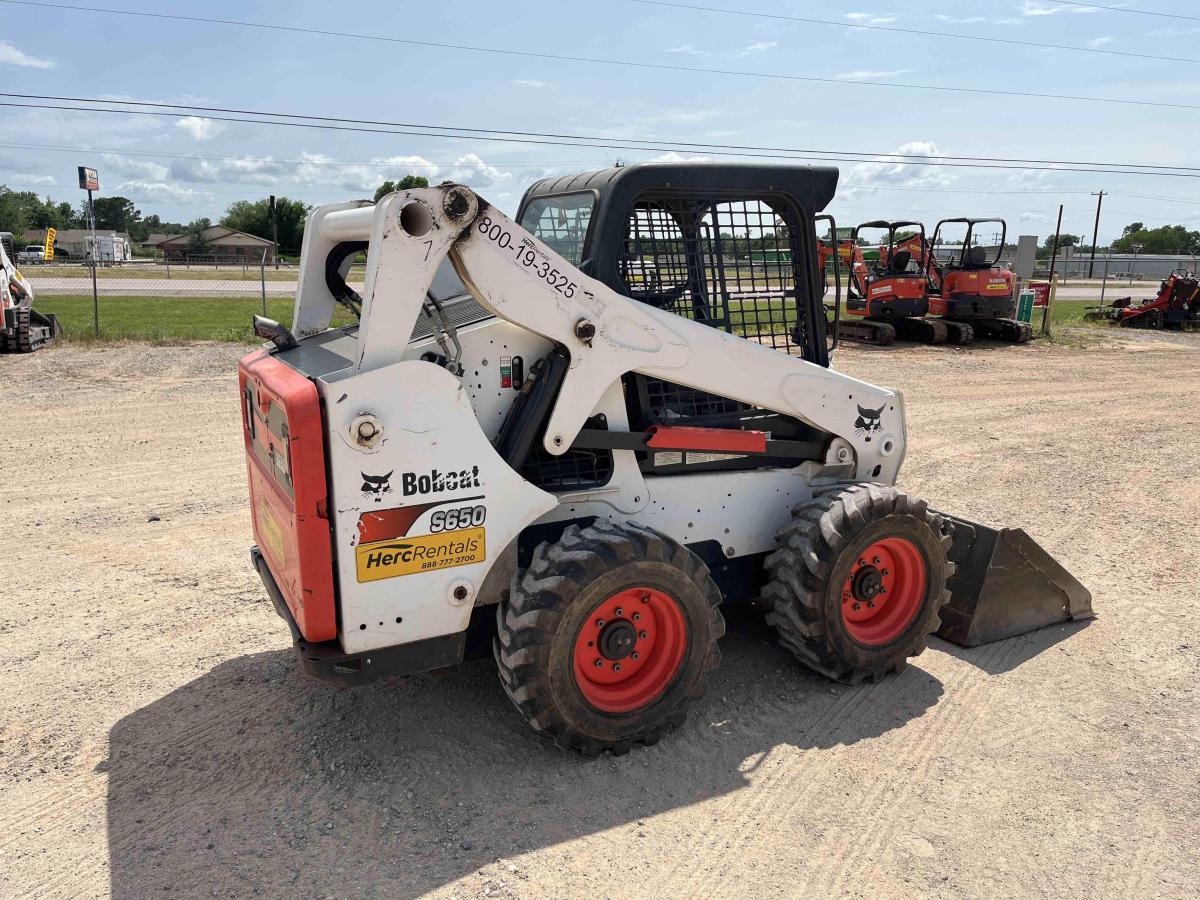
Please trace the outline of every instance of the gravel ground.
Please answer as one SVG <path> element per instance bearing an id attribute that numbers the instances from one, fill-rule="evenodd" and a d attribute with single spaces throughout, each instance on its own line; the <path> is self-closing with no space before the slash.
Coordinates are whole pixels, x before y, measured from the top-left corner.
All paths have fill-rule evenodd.
<path id="1" fill-rule="evenodd" d="M 508 706 L 489 662 L 342 693 L 299 675 L 287 636 L 252 571 L 234 369 L 238 346 L 53 348 L 29 357 L 0 357 L 5 392 L 0 499 L 6 538 L 0 584 L 0 896 L 243 896 L 694 896 L 1195 897 L 1200 880 L 1200 792 L 1198 788 L 1200 496 L 1197 468 L 1199 335 L 1093 334 L 1089 346 L 844 349 L 839 368 L 905 390 L 911 440 L 901 485 L 964 517 L 1025 527 L 1092 589 L 1099 618 L 967 651 L 937 641 L 901 675 L 874 686 L 835 686 L 798 668 L 753 613 L 731 610 L 723 664 L 685 726 L 653 748 L 591 762 L 542 747 Z"/>

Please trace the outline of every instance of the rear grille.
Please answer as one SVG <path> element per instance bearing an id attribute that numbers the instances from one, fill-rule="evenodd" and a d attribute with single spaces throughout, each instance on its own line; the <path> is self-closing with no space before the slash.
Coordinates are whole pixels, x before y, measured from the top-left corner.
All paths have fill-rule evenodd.
<path id="1" fill-rule="evenodd" d="M 450 325 L 457 329 L 492 317 L 492 313 L 488 312 L 469 295 L 442 303 L 443 311 Z M 410 339 L 410 343 L 433 337 L 435 329 L 434 321 L 423 313 L 418 318 Z"/>
<path id="2" fill-rule="evenodd" d="M 602 486 L 611 479 L 613 472 L 613 454 L 608 450 L 571 449 L 560 456 L 554 456 L 537 446 L 529 455 L 521 470 L 521 475 L 536 486 L 548 491 L 557 492 L 588 489 Z"/>

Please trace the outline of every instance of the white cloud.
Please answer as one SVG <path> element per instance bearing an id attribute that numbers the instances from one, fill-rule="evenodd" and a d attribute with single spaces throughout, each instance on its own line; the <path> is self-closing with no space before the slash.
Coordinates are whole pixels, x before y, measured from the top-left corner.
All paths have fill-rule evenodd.
<path id="1" fill-rule="evenodd" d="M 934 15 L 934 19 L 944 22 L 963 25 L 984 23 L 988 21 L 987 17 L 981 16 L 957 17 L 938 13 Z"/>
<path id="2" fill-rule="evenodd" d="M 249 185 L 318 187 L 331 191 L 344 191 L 349 194 L 371 194 L 385 180 L 397 180 L 409 174 L 423 176 L 432 182 L 447 180 L 462 182 L 478 188 L 504 186 L 514 182 L 516 174 L 492 166 L 476 153 L 461 154 L 450 164 L 437 164 L 417 154 L 374 158 L 363 163 L 349 164 L 336 163 L 323 154 L 301 153 L 297 159 L 281 160 L 269 158 L 238 158 L 217 160 L 196 158 L 179 159 L 172 162 L 169 170 L 146 174 L 146 180 L 178 184 L 245 184 Z"/>
<path id="3" fill-rule="evenodd" d="M 682 124 L 695 123 L 716 117 L 718 113 L 713 110 L 677 108 L 666 109 L 647 117 L 642 120 L 648 123 L 657 123 Z"/>
<path id="4" fill-rule="evenodd" d="M 646 160 L 648 162 L 666 162 L 670 163 L 681 162 L 705 162 L 709 160 L 709 157 L 701 155 L 683 155 L 674 151 L 670 151 L 666 153 Z"/>
<path id="5" fill-rule="evenodd" d="M 760 42 L 752 43 L 748 45 L 743 49 L 742 53 L 746 54 L 765 51 L 778 46 L 778 41 L 762 41 Z"/>
<path id="6" fill-rule="evenodd" d="M 176 122 L 176 127 L 185 132 L 195 140 L 200 141 L 210 140 L 222 133 L 225 129 L 225 125 L 212 119 L 194 116 L 186 116 Z"/>
<path id="7" fill-rule="evenodd" d="M 914 70 L 903 69 L 905 70 L 856 70 L 838 74 L 834 77 L 844 80 L 873 80 L 883 78 L 892 77 L 913 72 Z"/>
<path id="8" fill-rule="evenodd" d="M 854 24 L 876 26 L 891 24 L 897 21 L 897 16 L 881 15 L 869 12 L 852 12 L 844 14 L 846 18 L 851 19 Z"/>
<path id="9" fill-rule="evenodd" d="M 150 182 L 135 179 L 121 183 L 114 189 L 114 193 L 126 195 L 132 195 L 132 198 L 145 198 L 155 200 L 180 201 L 193 199 L 203 196 L 207 196 L 205 192 L 200 191 L 169 182 Z"/>
<path id="10" fill-rule="evenodd" d="M 844 182 L 845 190 L 838 192 L 840 196 L 853 197 L 865 193 L 874 193 L 875 186 L 925 188 L 950 186 L 955 180 L 954 174 L 940 167 L 913 163 L 880 157 L 873 161 L 857 164 L 851 168 Z M 895 154 L 928 157 L 938 157 L 938 148 L 933 141 L 911 141 L 896 148 Z"/>
<path id="11" fill-rule="evenodd" d="M 33 187 L 53 186 L 57 184 L 57 180 L 53 176 L 45 175 L 35 175 L 28 174 L 20 176 L 20 180 L 24 186 Z"/>
<path id="12" fill-rule="evenodd" d="M 700 50 L 691 44 L 684 44 L 669 49 L 665 52 L 690 55 L 705 55 L 705 51 Z"/>
<path id="13" fill-rule="evenodd" d="M 1056 5 L 1046 5 L 1038 0 L 1023 0 L 1022 6 L 1017 9 L 1023 16 L 1032 17 L 1050 16 L 1063 12 L 1070 14 L 1091 14 L 1101 11 L 1093 7 L 1066 6 Z"/>
<path id="14" fill-rule="evenodd" d="M 515 84 L 529 87 L 540 88 L 547 86 L 547 83 L 542 81 L 531 79 L 514 79 L 512 83 Z"/>
<path id="15" fill-rule="evenodd" d="M 4 64 L 22 67 L 40 69 L 51 69 L 57 64 L 52 60 L 30 56 L 7 42 L 0 41 L 0 64 Z"/>
<path id="16" fill-rule="evenodd" d="M 1099 48 L 1111 43 L 1116 39 L 1112 36 L 1102 36 L 1100 37 L 1094 38 L 1088 41 L 1088 46 L 1094 48 Z"/>

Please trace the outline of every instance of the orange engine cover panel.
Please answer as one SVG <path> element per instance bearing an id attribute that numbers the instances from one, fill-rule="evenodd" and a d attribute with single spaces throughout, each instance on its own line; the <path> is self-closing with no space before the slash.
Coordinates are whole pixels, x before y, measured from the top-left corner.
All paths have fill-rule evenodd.
<path id="1" fill-rule="evenodd" d="M 313 383 L 263 350 L 245 356 L 238 365 L 254 537 L 305 639 L 316 643 L 337 637 L 330 525 L 328 515 L 322 418 L 317 390 Z"/>

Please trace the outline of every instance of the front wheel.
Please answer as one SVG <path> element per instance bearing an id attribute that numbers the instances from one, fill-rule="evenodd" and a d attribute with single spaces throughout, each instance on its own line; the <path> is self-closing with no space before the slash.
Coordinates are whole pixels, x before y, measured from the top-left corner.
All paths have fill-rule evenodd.
<path id="1" fill-rule="evenodd" d="M 823 491 L 793 510 L 793 520 L 776 535 L 781 546 L 765 560 L 769 579 L 763 594 L 772 606 L 767 618 L 777 631 L 783 644 L 805 665 L 836 680 L 852 683 L 877 679 L 904 666 L 907 659 L 924 651 L 928 635 L 940 626 L 940 609 L 951 598 L 946 584 L 955 569 L 947 556 L 951 541 L 949 524 L 923 502 L 891 487 L 866 482 Z"/>
<path id="2" fill-rule="evenodd" d="M 502 685 L 513 703 L 535 730 L 560 746 L 593 755 L 606 750 L 623 754 L 636 742 L 650 744 L 685 720 L 688 704 L 704 694 L 706 674 L 719 664 L 718 639 L 724 634 L 724 621 L 718 609 L 721 597 L 705 565 L 686 548 L 659 533 L 637 525 L 599 521 L 587 527 L 569 526 L 557 542 L 539 544 L 527 569 L 517 571 L 508 599 L 499 606 L 495 653 Z"/>

